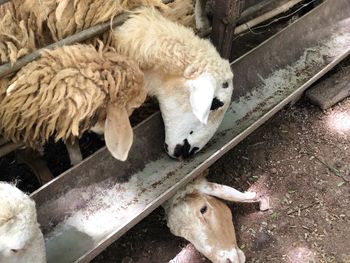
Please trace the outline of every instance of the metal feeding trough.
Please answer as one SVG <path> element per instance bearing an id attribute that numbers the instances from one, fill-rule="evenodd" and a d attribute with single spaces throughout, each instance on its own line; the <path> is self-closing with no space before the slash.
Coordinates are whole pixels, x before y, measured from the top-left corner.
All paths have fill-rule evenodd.
<path id="1" fill-rule="evenodd" d="M 112 158 L 107 150 L 103 148 L 79 164 L 44 186 L 31 195 L 37 203 L 39 221 L 45 233 L 48 262 L 88 262 L 161 204 L 181 187 L 194 178 L 242 140 L 284 106 L 301 95 L 303 91 L 350 53 L 350 2 L 346 0 L 328 0 L 308 14 L 233 63 L 232 67 L 235 74 L 234 83 L 235 88 L 232 103 L 217 133 L 206 148 L 192 159 L 182 162 L 170 159 L 163 150 L 163 129 L 160 113 L 155 114 L 134 128 L 135 135 L 134 144 L 127 162 L 120 162 Z"/>

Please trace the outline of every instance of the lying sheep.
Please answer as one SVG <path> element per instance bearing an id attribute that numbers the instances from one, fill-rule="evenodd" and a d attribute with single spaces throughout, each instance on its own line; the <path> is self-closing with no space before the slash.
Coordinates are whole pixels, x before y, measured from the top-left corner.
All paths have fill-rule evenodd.
<path id="1" fill-rule="evenodd" d="M 45 246 L 44 239 L 37 222 L 37 218 L 35 204 L 30 198 L 14 186 L 4 182 L 0 182 L 0 262 L 5 263 L 27 263 L 29 262 L 42 263 L 46 262 Z"/>
<path id="2" fill-rule="evenodd" d="M 199 251 L 214 263 L 245 263 L 245 256 L 237 244 L 231 211 L 225 203 L 216 198 L 217 197 L 225 200 L 239 202 L 257 202 L 256 193 L 252 192 L 248 192 L 242 193 L 230 187 L 209 182 L 202 176 L 186 186 L 185 188 L 179 191 L 163 205 L 166 213 L 167 224 L 173 234 L 184 238 L 191 242 L 196 248 Z"/>
<path id="3" fill-rule="evenodd" d="M 87 45 L 75 45 L 61 48 L 51 51 L 44 51 L 40 58 L 24 67 L 10 80 L 0 80 L 0 132 L 5 138 L 14 142 L 22 142 L 34 149 L 39 149 L 48 140 L 49 136 L 54 135 L 56 141 L 61 139 L 66 143 L 80 136 L 85 131 L 90 129 L 99 133 L 104 132 L 107 147 L 114 157 L 120 160 L 126 159 L 133 140 L 133 133 L 129 120 L 129 116 L 135 108 L 139 107 L 145 101 L 146 95 L 144 87 L 143 74 L 135 63 L 117 54 L 114 50 L 102 51 L 102 47 L 97 51 L 94 47 Z"/>
<path id="4" fill-rule="evenodd" d="M 159 103 L 165 126 L 166 137 L 164 146 L 171 157 L 188 157 L 201 149 L 213 135 L 222 121 L 224 114 L 229 106 L 233 89 L 232 81 L 233 75 L 228 61 L 221 58 L 213 45 L 207 40 L 201 39 L 194 34 L 192 30 L 166 19 L 156 9 L 146 8 L 140 8 L 121 26 L 114 29 L 111 45 L 120 53 L 125 55 L 138 62 L 145 75 L 145 81 L 148 94 L 156 97 Z"/>

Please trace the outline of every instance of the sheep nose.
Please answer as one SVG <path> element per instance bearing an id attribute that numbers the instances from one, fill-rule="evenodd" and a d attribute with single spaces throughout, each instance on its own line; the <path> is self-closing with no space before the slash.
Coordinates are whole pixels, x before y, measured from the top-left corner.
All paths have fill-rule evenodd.
<path id="1" fill-rule="evenodd" d="M 233 262 L 229 259 L 226 259 L 226 263 L 231 263 Z"/>
<path id="2" fill-rule="evenodd" d="M 189 143 L 187 139 L 185 139 L 183 144 L 177 144 L 175 147 L 173 156 L 177 158 L 184 157 L 182 158 L 187 158 L 195 154 L 199 149 L 198 147 L 193 147 L 191 150 L 191 146 Z"/>
<path id="3" fill-rule="evenodd" d="M 174 156 L 177 158 L 182 157 L 186 158 L 190 156 L 191 155 L 190 148 L 191 150 L 191 145 L 189 143 L 187 139 L 185 139 L 183 145 L 179 144 L 176 145 L 174 151 Z"/>

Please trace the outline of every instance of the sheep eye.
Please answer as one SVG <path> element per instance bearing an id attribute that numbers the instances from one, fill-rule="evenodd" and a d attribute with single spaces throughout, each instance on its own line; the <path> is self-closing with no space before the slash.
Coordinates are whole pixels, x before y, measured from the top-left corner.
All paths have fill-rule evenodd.
<path id="1" fill-rule="evenodd" d="M 10 250 L 14 253 L 17 253 L 19 251 L 16 249 L 12 249 Z"/>
<path id="2" fill-rule="evenodd" d="M 222 88 L 226 89 L 227 87 L 228 89 L 229 83 L 228 82 L 224 82 L 222 85 Z"/>
<path id="3" fill-rule="evenodd" d="M 194 134 L 193 133 L 193 131 L 190 131 L 190 135 Z"/>
<path id="4" fill-rule="evenodd" d="M 207 207 L 205 204 L 200 210 L 201 214 L 203 214 L 207 212 Z"/>
<path id="5" fill-rule="evenodd" d="M 215 97 L 212 102 L 210 110 L 215 110 L 223 106 L 224 104 L 224 103 Z"/>

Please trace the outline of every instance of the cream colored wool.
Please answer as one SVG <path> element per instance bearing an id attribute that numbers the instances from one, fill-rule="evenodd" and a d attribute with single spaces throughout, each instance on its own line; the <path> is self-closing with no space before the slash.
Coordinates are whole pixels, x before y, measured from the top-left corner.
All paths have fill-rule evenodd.
<path id="1" fill-rule="evenodd" d="M 125 55 L 138 62 L 142 70 L 153 70 L 161 72 L 166 75 L 181 76 L 187 79 L 191 79 L 196 77 L 205 72 L 210 72 L 214 77 L 222 75 L 222 72 L 231 72 L 229 63 L 225 60 L 221 59 L 217 51 L 209 41 L 198 37 L 194 34 L 193 30 L 172 22 L 161 15 L 157 10 L 150 8 L 140 8 L 122 25 L 114 29 L 111 46 L 115 48 L 118 53 Z"/>
<path id="2" fill-rule="evenodd" d="M 166 17 L 173 21 L 176 21 L 184 25 L 193 27 L 193 0 L 176 0 L 168 5 L 163 4 L 161 0 L 101 0 L 95 1 L 77 0 L 73 1 L 69 0 L 14 0 L 0 7 L 0 13 L 1 17 L 8 10 L 13 14 L 18 21 L 23 21 L 26 27 L 31 29 L 35 33 L 39 47 L 43 46 L 59 40 L 82 30 L 98 24 L 109 21 L 114 17 L 120 14 L 124 11 L 129 11 L 142 6 L 154 7 L 161 11 Z M 45 28 L 48 28 L 49 32 L 45 31 Z"/>
<path id="3" fill-rule="evenodd" d="M 35 40 L 37 47 L 42 47 L 48 44 L 53 42 L 47 28 L 43 22 L 46 19 L 48 12 L 52 5 L 52 0 L 12 0 L 7 3 L 0 6 L 0 17 L 2 17 L 9 11 L 13 16 L 18 23 L 22 23 L 28 32 L 34 32 Z"/>
<path id="4" fill-rule="evenodd" d="M 17 24 L 17 22 L 9 10 L 6 10 L 5 14 L 0 17 L 0 64 L 3 64 L 9 62 L 13 63 L 20 57 L 32 52 L 36 49 L 33 31 L 27 29 L 23 21 Z"/>
<path id="5" fill-rule="evenodd" d="M 82 30 L 98 24 L 104 22 L 110 21 L 114 17 L 120 14 L 124 11 L 128 11 L 141 6 L 152 6 L 161 9 L 165 9 L 168 7 L 162 3 L 161 0 L 102 0 L 94 1 L 88 0 L 39 0 L 12 0 L 12 4 L 6 8 L 11 8 L 18 20 L 25 20 L 30 28 L 34 28 L 34 31 L 38 37 L 48 33 L 49 32 L 44 32 L 45 26 L 49 29 L 52 40 L 57 41 Z"/>
<path id="6" fill-rule="evenodd" d="M 2 80 L 0 91 L 0 133 L 9 140 L 16 142 L 23 142 L 28 146 L 38 149 L 47 141 L 50 135 L 54 135 L 56 142 L 60 139 L 66 141 L 79 136 L 103 118 L 106 118 L 106 107 L 111 104 L 126 108 L 130 116 L 133 109 L 140 106 L 146 98 L 146 93 L 143 83 L 143 74 L 136 64 L 117 54 L 114 50 L 102 51 L 102 46 L 98 51 L 91 45 L 75 45 L 61 48 L 51 51 L 45 51 L 40 58 L 21 69 L 11 81 Z"/>
<path id="7" fill-rule="evenodd" d="M 176 22 L 187 27 L 191 27 L 191 28 L 195 29 L 195 25 L 194 6 L 194 1 L 192 0 L 174 0 L 174 1 L 168 4 L 168 9 L 163 11 L 163 15 L 168 19 L 174 22 Z"/>
<path id="8" fill-rule="evenodd" d="M 124 11 L 129 11 L 141 6 L 152 6 L 161 11 L 164 16 L 171 20 L 190 27 L 194 28 L 193 4 L 193 0 L 176 0 L 168 5 L 164 5 L 160 0 L 101 0 L 95 1 L 77 0 L 73 1 L 67 0 L 11 0 L 13 1 L 0 6 L 0 64 L 8 62 L 15 62 L 18 58 L 31 52 L 38 48 L 45 46 L 78 32 L 100 23 L 107 22 Z M 109 31 L 100 36 L 105 46 L 109 45 L 111 37 Z M 97 37 L 87 41 L 97 46 L 98 41 Z"/>

